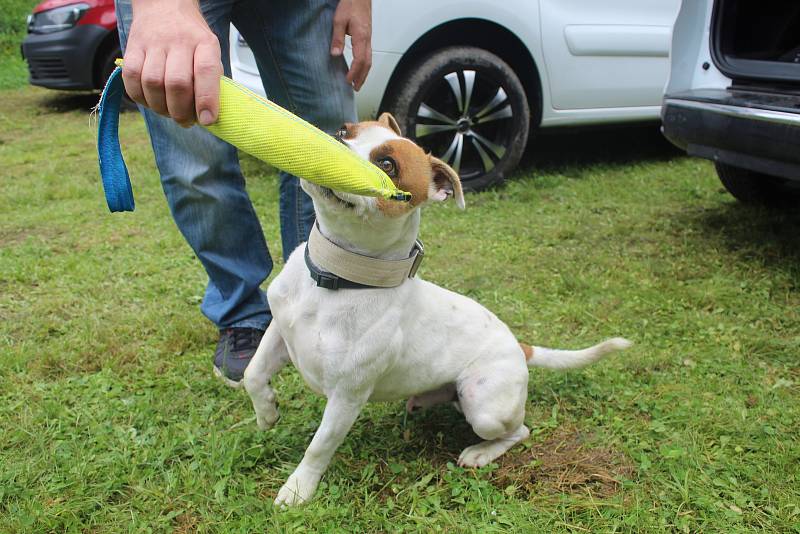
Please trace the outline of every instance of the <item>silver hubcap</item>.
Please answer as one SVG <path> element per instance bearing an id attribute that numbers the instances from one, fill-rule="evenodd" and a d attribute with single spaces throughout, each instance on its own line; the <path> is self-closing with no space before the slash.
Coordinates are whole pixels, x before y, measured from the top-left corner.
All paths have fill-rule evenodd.
<path id="1" fill-rule="evenodd" d="M 495 84 L 496 89 L 490 90 L 492 97 L 481 103 L 473 102 L 478 73 L 473 70 L 464 70 L 459 72 L 452 72 L 444 76 L 444 80 L 452 93 L 456 105 L 454 109 L 436 109 L 436 105 L 423 101 L 417 110 L 415 135 L 424 145 L 426 136 L 448 132 L 450 142 L 444 152 L 435 155 L 450 165 L 459 173 L 467 151 L 473 151 L 480 163 L 483 173 L 489 172 L 506 153 L 506 147 L 488 138 L 484 126 L 513 118 L 513 111 L 504 88 Z"/>

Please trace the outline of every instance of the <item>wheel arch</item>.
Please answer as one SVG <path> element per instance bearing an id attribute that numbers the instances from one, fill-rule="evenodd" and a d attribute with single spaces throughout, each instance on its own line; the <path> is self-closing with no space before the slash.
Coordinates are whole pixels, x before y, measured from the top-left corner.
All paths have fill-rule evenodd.
<path id="1" fill-rule="evenodd" d="M 379 107 L 380 111 L 385 111 L 395 94 L 399 79 L 426 55 L 439 49 L 451 46 L 472 46 L 484 49 L 496 55 L 508 63 L 523 85 L 531 114 L 530 121 L 530 130 L 534 129 L 540 125 L 542 113 L 542 85 L 538 67 L 528 47 L 509 29 L 493 21 L 476 18 L 463 18 L 446 22 L 431 29 L 416 40 L 406 51 L 394 69 L 388 83 Z"/>
<path id="2" fill-rule="evenodd" d="M 109 54 L 115 50 L 120 48 L 120 42 L 117 30 L 112 30 L 107 34 L 96 48 L 93 59 L 92 70 L 93 83 L 96 89 L 102 89 L 104 82 L 102 78 L 102 71 L 105 62 Z"/>

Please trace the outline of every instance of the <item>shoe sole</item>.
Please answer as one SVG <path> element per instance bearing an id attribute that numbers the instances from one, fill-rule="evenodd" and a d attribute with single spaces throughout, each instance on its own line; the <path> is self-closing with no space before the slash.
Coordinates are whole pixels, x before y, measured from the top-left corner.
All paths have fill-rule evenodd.
<path id="1" fill-rule="evenodd" d="M 243 380 L 239 381 L 235 381 L 227 377 L 215 366 L 213 368 L 214 375 L 220 379 L 224 384 L 233 389 L 238 389 L 242 388 L 243 384 Z"/>

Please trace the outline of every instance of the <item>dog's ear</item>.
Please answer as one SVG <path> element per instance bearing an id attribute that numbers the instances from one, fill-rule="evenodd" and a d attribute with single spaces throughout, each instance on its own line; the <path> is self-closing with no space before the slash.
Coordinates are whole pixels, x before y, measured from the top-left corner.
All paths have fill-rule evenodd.
<path id="1" fill-rule="evenodd" d="M 391 129 L 398 135 L 402 136 L 402 132 L 395 118 L 388 112 L 384 112 L 379 116 L 378 121 L 381 124 Z"/>
<path id="2" fill-rule="evenodd" d="M 431 156 L 430 160 L 432 171 L 432 182 L 433 194 L 428 197 L 435 201 L 444 201 L 451 196 L 455 199 L 457 206 L 461 209 L 465 209 L 465 201 L 459 176 L 449 165 L 437 158 Z"/>

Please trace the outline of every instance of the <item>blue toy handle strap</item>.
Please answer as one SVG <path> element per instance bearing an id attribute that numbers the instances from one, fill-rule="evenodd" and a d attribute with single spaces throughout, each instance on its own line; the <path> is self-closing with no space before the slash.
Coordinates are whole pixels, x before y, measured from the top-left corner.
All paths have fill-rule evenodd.
<path id="1" fill-rule="evenodd" d="M 99 105 L 98 136 L 97 144 L 100 172 L 107 204 L 111 212 L 133 211 L 135 206 L 129 174 L 123 158 L 119 141 L 119 116 L 121 103 L 124 92 L 121 68 L 117 67 L 110 76 L 102 93 Z"/>

